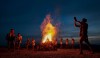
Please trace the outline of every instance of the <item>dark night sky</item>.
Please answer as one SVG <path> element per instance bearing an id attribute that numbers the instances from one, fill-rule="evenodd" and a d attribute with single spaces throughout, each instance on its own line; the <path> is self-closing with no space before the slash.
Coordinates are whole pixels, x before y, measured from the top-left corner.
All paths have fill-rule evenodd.
<path id="1" fill-rule="evenodd" d="M 74 36 L 72 37 L 78 36 L 79 29 L 75 27 L 74 28 L 74 24 L 73 17 L 76 16 L 78 20 L 80 20 L 85 17 L 86 18 L 88 19 L 89 28 L 88 31 L 89 37 L 92 38 L 92 37 L 95 38 L 95 37 L 98 38 L 94 40 L 100 40 L 99 36 L 100 34 L 100 30 L 99 32 L 100 28 L 99 26 L 100 24 L 100 1 L 98 0 L 0 0 L 0 40 L 1 38 L 0 43 L 3 44 L 3 42 L 7 42 L 5 40 L 6 33 L 7 34 L 11 28 L 14 28 L 16 34 L 20 32 L 24 37 L 27 36 L 29 37 L 32 36 L 37 39 L 38 38 L 39 38 L 41 34 L 40 30 L 40 26 L 44 19 L 47 14 L 50 13 L 53 19 L 56 23 L 60 23 L 60 32 L 61 36 L 65 36 L 63 37 L 70 36 Z M 26 40 L 25 38 L 24 42 Z"/>

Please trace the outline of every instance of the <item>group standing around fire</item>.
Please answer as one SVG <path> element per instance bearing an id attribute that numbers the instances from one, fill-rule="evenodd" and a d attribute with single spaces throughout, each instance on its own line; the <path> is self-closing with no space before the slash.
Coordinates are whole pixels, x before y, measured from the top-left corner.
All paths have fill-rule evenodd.
<path id="1" fill-rule="evenodd" d="M 7 43 L 8 49 L 12 49 L 10 48 L 16 49 L 20 49 L 20 48 L 22 41 L 22 36 L 19 32 L 16 36 L 15 33 L 14 29 L 10 29 L 10 31 L 6 36 Z M 33 38 L 31 43 L 29 38 L 28 38 L 25 44 L 26 44 L 26 48 L 28 49 L 30 45 L 31 45 L 34 50 L 35 43 L 35 40 Z"/>
<path id="2" fill-rule="evenodd" d="M 83 45 L 82 47 L 83 41 L 86 42 L 92 53 L 93 53 L 93 51 L 90 44 L 88 40 L 88 24 L 86 23 L 87 21 L 87 19 L 83 18 L 82 21 L 77 21 L 76 17 L 74 17 L 74 23 L 75 27 L 79 27 L 80 29 L 80 36 L 79 34 L 80 38 L 79 40 L 80 50 L 80 54 L 83 54 L 83 48 L 82 50 Z M 22 39 L 23 39 L 21 34 L 19 32 L 16 37 L 14 30 L 15 29 L 11 29 L 9 33 L 7 34 L 6 38 L 8 46 L 8 49 L 12 48 L 17 49 L 15 48 L 20 49 L 21 43 L 22 43 Z M 30 41 L 30 38 L 28 38 L 25 44 L 26 44 L 26 46 L 27 50 L 30 46 L 31 45 L 33 49 L 34 49 L 34 48 L 36 44 L 35 39 L 32 38 L 32 41 Z M 75 41 L 74 38 L 72 38 L 71 43 L 71 47 L 74 48 Z M 64 47 L 63 46 L 63 39 L 61 36 L 60 41 L 60 48 Z M 65 41 L 67 49 L 69 46 L 69 41 L 68 37 Z M 57 46 L 58 42 L 57 44 L 57 39 L 53 42 L 55 42 L 54 45 Z M 77 22 L 80 24 L 75 23 Z"/>
<path id="3" fill-rule="evenodd" d="M 15 33 L 14 29 L 10 29 L 10 31 L 7 35 L 6 38 L 8 46 L 8 49 L 12 48 L 15 49 L 20 49 L 22 43 L 22 39 L 23 39 L 21 34 L 19 32 L 16 36 Z M 33 50 L 36 44 L 35 39 L 33 37 L 31 42 L 30 39 L 30 38 L 27 38 L 25 45 L 26 49 L 29 49 L 30 45 L 31 46 Z M 60 43 L 60 48 L 63 48 L 63 38 L 61 36 Z M 57 49 L 57 43 L 58 45 L 57 38 L 54 42 L 55 49 L 56 47 Z M 67 37 L 66 42 L 66 46 L 68 49 L 69 43 L 69 41 Z M 74 46 L 74 40 L 73 38 L 71 42 L 72 42 L 71 45 L 73 49 Z"/>

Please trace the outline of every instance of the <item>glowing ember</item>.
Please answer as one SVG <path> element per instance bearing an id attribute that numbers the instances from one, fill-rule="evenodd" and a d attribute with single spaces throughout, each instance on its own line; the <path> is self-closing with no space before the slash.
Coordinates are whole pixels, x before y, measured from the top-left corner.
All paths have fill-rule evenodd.
<path id="1" fill-rule="evenodd" d="M 42 37 L 42 43 L 51 42 L 53 43 L 55 40 L 57 32 L 56 27 L 54 27 L 51 23 L 51 19 L 50 15 L 47 15 L 42 24 L 41 25 Z"/>

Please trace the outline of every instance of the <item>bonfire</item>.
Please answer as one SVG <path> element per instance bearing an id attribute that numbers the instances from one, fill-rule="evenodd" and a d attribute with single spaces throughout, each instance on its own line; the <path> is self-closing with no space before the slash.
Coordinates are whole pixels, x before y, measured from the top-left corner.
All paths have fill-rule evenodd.
<path id="1" fill-rule="evenodd" d="M 57 32 L 57 28 L 52 24 L 51 20 L 52 20 L 50 16 L 51 15 L 47 15 L 43 22 L 42 22 L 41 26 L 42 38 L 41 42 L 42 44 L 47 46 L 51 46 L 51 44 L 54 44 L 56 40 Z"/>

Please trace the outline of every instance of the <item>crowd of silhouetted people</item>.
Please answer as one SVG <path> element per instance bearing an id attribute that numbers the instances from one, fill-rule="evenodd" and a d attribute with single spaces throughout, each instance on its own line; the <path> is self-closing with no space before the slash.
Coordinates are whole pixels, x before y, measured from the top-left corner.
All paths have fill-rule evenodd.
<path id="1" fill-rule="evenodd" d="M 16 49 L 20 49 L 20 45 L 22 44 L 22 36 L 19 32 L 16 37 L 14 30 L 15 29 L 10 29 L 10 31 L 7 35 L 6 37 L 8 49 L 13 49 L 11 48 Z M 27 50 L 29 46 L 30 46 L 31 44 L 33 49 L 35 45 L 35 39 L 34 41 L 33 37 L 31 43 L 29 38 L 28 38 L 25 44 L 26 44 L 26 46 Z"/>
<path id="2" fill-rule="evenodd" d="M 20 49 L 20 47 L 22 43 L 22 39 L 23 39 L 21 34 L 19 32 L 16 37 L 14 30 L 15 29 L 10 29 L 10 31 L 7 35 L 6 37 L 8 49 Z M 33 37 L 31 41 L 30 38 L 27 38 L 25 45 L 25 46 L 27 50 L 30 46 L 30 44 L 33 50 L 36 44 L 35 39 Z M 63 48 L 63 38 L 61 36 L 60 40 L 60 44 L 59 42 L 60 45 L 60 48 Z M 57 38 L 54 42 L 53 46 L 54 45 L 53 47 L 51 44 L 52 47 L 57 48 L 58 40 L 57 42 Z M 74 48 L 74 45 L 75 41 L 72 37 L 71 44 L 71 48 Z M 68 38 L 65 40 L 66 44 L 66 48 L 70 47 L 69 46 L 69 42 Z M 49 48 L 50 44 L 48 41 L 45 45 L 44 43 L 45 47 L 47 45 Z"/>

